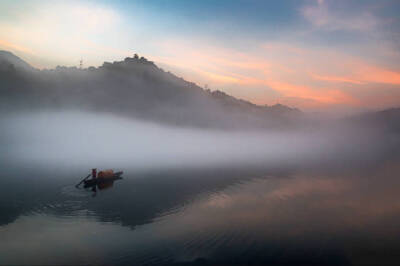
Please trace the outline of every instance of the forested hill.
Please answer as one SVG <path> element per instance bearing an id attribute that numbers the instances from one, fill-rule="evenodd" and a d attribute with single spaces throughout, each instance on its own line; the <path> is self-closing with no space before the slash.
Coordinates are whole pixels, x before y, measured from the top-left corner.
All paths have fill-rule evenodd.
<path id="1" fill-rule="evenodd" d="M 180 78 L 169 72 L 164 71 L 143 57 L 133 56 L 121 61 L 110 63 L 106 62 L 100 67 L 92 67 L 81 69 L 74 67 L 59 67 L 49 70 L 37 70 L 10 52 L 0 50 L 0 108 L 4 111 L 8 110 L 59 109 L 86 110 L 100 112 L 108 112 L 113 114 L 182 126 L 249 129 L 247 128 L 287 128 L 297 123 L 302 116 L 302 112 L 297 109 L 278 104 L 271 106 L 260 106 L 228 95 L 220 91 L 205 90 L 193 83 Z"/>

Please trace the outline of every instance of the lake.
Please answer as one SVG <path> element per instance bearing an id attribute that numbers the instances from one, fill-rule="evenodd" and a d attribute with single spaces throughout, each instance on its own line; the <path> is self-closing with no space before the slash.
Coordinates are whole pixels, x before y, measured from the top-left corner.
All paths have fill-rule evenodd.
<path id="1" fill-rule="evenodd" d="M 95 191 L 75 188 L 75 184 L 90 171 L 89 162 L 85 166 L 49 159 L 36 161 L 29 157 L 21 157 L 11 136 L 3 132 L 3 138 L 7 139 L 7 156 L 3 156 L 0 179 L 0 265 L 80 265 L 85 264 L 108 265 L 369 265 L 398 265 L 400 258 L 400 155 L 398 147 L 386 148 L 362 158 L 351 160 L 346 158 L 327 156 L 318 160 L 314 158 L 307 161 L 273 160 L 255 164 L 206 165 L 148 167 L 139 169 L 135 164 L 119 163 L 117 170 L 124 170 L 123 179 L 115 182 L 111 188 Z M 48 147 L 41 150 L 34 146 L 38 153 L 48 153 Z"/>

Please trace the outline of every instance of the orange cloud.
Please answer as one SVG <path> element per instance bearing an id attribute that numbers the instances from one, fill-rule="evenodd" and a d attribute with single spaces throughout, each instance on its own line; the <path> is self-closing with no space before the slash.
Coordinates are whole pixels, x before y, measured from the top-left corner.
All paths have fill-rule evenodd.
<path id="1" fill-rule="evenodd" d="M 363 60 L 357 60 L 357 62 L 349 63 L 349 66 L 344 68 L 347 73 L 350 73 L 346 76 L 324 75 L 315 74 L 310 72 L 309 74 L 313 79 L 325 81 L 330 82 L 338 82 L 356 84 L 360 85 L 370 83 L 378 83 L 394 85 L 400 85 L 400 72 L 393 71 L 377 66 L 371 65 L 362 61 Z"/>
<path id="2" fill-rule="evenodd" d="M 230 76 L 226 75 L 222 75 L 222 74 L 215 73 L 199 70 L 200 74 L 201 73 L 210 79 L 218 82 L 225 83 L 236 83 L 240 82 L 240 79 Z"/>
<path id="3" fill-rule="evenodd" d="M 256 54 L 244 54 L 224 48 L 202 46 L 200 50 L 194 47 L 182 49 L 178 47 L 184 44 L 174 41 L 165 46 L 165 48 L 186 51 L 178 57 L 172 57 L 158 58 L 169 65 L 175 65 L 195 72 L 204 78 L 202 82 L 210 84 L 217 84 L 221 87 L 229 88 L 230 84 L 236 84 L 244 89 L 254 87 L 258 88 L 263 87 L 270 88 L 280 93 L 282 99 L 294 98 L 308 100 L 312 102 L 313 106 L 317 103 L 328 105 L 337 104 L 347 104 L 358 105 L 360 102 L 353 97 L 338 88 L 326 87 L 322 87 L 311 80 L 306 80 L 306 77 L 310 75 L 308 71 L 302 63 L 308 60 L 315 60 L 317 52 L 291 46 L 287 44 L 271 43 L 262 45 L 262 49 L 266 49 L 269 53 L 265 56 Z M 329 75 L 319 75 L 311 72 L 311 76 L 315 79 L 331 82 L 343 82 L 361 85 L 364 82 L 352 77 L 345 77 Z M 259 99 L 254 100 L 254 96 L 250 95 L 247 97 L 255 102 L 263 104 L 270 103 L 272 99 L 277 100 L 276 95 L 266 95 Z M 288 51 L 293 55 L 288 58 L 285 53 Z M 271 54 L 275 56 L 268 56 Z"/>
<path id="4" fill-rule="evenodd" d="M 174 65 L 196 74 L 185 73 L 184 77 L 194 78 L 196 82 L 201 80 L 200 84 L 206 83 L 213 87 L 237 93 L 235 95 L 259 104 L 272 104 L 276 102 L 284 102 L 288 100 L 301 103 L 302 108 L 321 106 L 344 105 L 356 107 L 367 106 L 381 106 L 386 96 L 383 86 L 400 84 L 400 73 L 368 62 L 368 58 L 360 58 L 345 54 L 338 51 L 324 48 L 311 49 L 280 42 L 270 42 L 261 44 L 258 49 L 254 49 L 250 52 L 243 53 L 224 47 L 212 46 L 198 42 L 187 43 L 186 41 L 173 40 L 167 43 L 162 47 L 174 55 L 163 58 L 163 62 L 169 65 Z M 382 99 L 374 96 L 375 103 L 369 102 L 367 95 L 382 95 Z M 380 83 L 383 85 L 378 90 L 374 83 Z M 177 55 L 172 51 L 183 51 Z M 271 89 L 278 92 L 278 97 Z M 256 92 L 257 88 L 261 93 Z"/>
<path id="5" fill-rule="evenodd" d="M 354 104 L 358 102 L 347 94 L 337 89 L 325 89 L 327 88 L 313 89 L 312 87 L 301 85 L 296 85 L 279 81 L 274 80 L 266 81 L 266 84 L 276 90 L 282 93 L 283 97 L 293 97 L 298 98 L 309 99 L 323 103 L 328 104 L 334 104 L 343 103 Z"/>
<path id="6" fill-rule="evenodd" d="M 312 73 L 310 73 L 311 77 L 315 79 L 320 80 L 331 82 L 339 82 L 357 84 L 362 84 L 364 83 L 358 80 L 352 79 L 347 77 L 333 76 L 325 76 L 319 75 Z"/>
<path id="7" fill-rule="evenodd" d="M 400 73 L 385 69 L 374 66 L 366 65 L 364 65 L 359 68 L 358 72 L 358 76 L 363 80 L 367 82 L 381 83 L 386 84 L 399 85 L 400 83 Z"/>

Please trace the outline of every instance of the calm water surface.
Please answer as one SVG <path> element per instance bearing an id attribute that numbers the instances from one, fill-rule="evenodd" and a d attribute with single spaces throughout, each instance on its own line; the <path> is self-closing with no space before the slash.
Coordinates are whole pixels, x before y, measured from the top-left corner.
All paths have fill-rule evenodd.
<path id="1" fill-rule="evenodd" d="M 61 169 L 47 170 L 29 167 L 12 166 L 1 175 L 0 216 L 0 265 L 20 264 L 126 264 L 227 265 L 237 264 L 246 265 L 398 265 L 400 261 L 400 158 L 395 156 L 356 165 L 347 164 L 268 167 L 257 169 L 190 169 L 138 172 L 126 167 L 124 180 L 116 182 L 112 188 L 99 191 L 94 196 L 93 191 L 75 188 L 81 169 Z"/>

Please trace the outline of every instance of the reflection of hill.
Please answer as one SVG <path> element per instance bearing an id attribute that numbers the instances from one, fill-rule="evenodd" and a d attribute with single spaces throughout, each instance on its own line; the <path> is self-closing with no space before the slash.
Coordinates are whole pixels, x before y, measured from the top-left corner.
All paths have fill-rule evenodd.
<path id="1" fill-rule="evenodd" d="M 80 109 L 109 112 L 126 116 L 153 120 L 170 124 L 201 127 L 238 128 L 250 127 L 254 128 L 287 127 L 302 115 L 299 110 L 280 105 L 268 106 L 258 106 L 246 101 L 237 99 L 220 91 L 214 91 L 204 90 L 195 84 L 184 80 L 159 68 L 153 63 L 142 57 L 127 58 L 123 61 L 111 63 L 106 62 L 98 68 L 91 67 L 84 69 L 61 67 L 51 70 L 36 70 L 20 59 L 10 53 L 2 51 L 0 55 L 0 77 L 2 84 L 0 91 L 1 99 L 0 106 L 9 109 L 49 108 Z"/>

